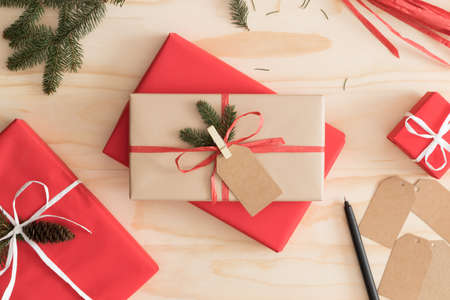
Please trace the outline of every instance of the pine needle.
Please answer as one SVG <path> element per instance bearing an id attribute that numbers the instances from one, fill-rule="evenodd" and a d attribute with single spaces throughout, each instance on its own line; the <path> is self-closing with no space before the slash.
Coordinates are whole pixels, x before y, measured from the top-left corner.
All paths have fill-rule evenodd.
<path id="1" fill-rule="evenodd" d="M 270 12 L 269 12 L 265 14 L 267 16 L 278 13 L 280 13 L 280 10 L 275 10 Z"/>
<path id="2" fill-rule="evenodd" d="M 231 15 L 232 24 L 245 29 L 249 32 L 250 30 L 247 23 L 248 13 L 249 13 L 247 3 L 243 0 L 231 0 L 229 5 L 230 9 Z"/>
<path id="3" fill-rule="evenodd" d="M 342 88 L 345 92 L 346 89 L 346 85 L 347 85 L 348 78 L 345 78 Z"/>
<path id="4" fill-rule="evenodd" d="M 310 0 L 303 0 L 303 2 L 300 6 L 300 8 L 305 9 L 307 8 L 310 2 Z"/>
<path id="5" fill-rule="evenodd" d="M 329 18 L 326 12 L 322 9 L 319 10 L 323 13 L 323 14 L 328 21 Z"/>

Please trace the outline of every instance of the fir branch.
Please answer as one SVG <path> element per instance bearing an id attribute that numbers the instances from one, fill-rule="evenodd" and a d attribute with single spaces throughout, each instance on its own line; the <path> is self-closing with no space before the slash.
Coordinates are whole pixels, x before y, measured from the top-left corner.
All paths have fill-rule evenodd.
<path id="1" fill-rule="evenodd" d="M 35 1 L 32 0 L 0 0 L 0 6 L 7 7 L 21 8 L 25 8 Z"/>
<path id="2" fill-rule="evenodd" d="M 24 48 L 28 47 L 32 44 L 41 41 L 46 41 L 50 42 L 50 40 L 53 34 L 51 27 L 43 24 L 31 24 L 27 30 L 27 34 L 20 37 L 17 36 L 11 39 L 9 45 L 12 49 L 16 50 L 20 50 Z"/>
<path id="3" fill-rule="evenodd" d="M 249 26 L 248 28 L 247 20 L 249 12 L 248 7 L 245 1 L 246 0 L 231 0 L 229 7 L 231 12 L 231 16 L 232 24 L 236 25 L 236 26 L 244 28 L 248 31 L 250 31 Z"/>
<path id="4" fill-rule="evenodd" d="M 122 6 L 124 4 L 125 0 L 104 0 L 105 3 L 109 2 L 114 5 Z"/>
<path id="5" fill-rule="evenodd" d="M 179 135 L 180 139 L 185 142 L 194 147 L 211 146 L 215 145 L 211 137 L 207 131 L 207 130 L 196 129 L 190 128 L 186 128 L 181 130 L 180 129 Z"/>
<path id="6" fill-rule="evenodd" d="M 77 72 L 82 66 L 83 53 L 80 41 L 86 35 L 94 30 L 106 14 L 106 4 L 123 5 L 124 0 L 11 0 L 0 0 L 0 6 L 25 8 L 25 12 L 18 19 L 4 31 L 4 38 L 10 40 L 10 47 L 16 50 L 8 59 L 7 67 L 11 70 L 22 70 L 45 62 L 46 64 L 43 82 L 45 92 L 49 94 L 55 92 L 61 81 L 64 71 Z M 48 26 L 35 23 L 43 16 L 45 7 L 59 9 L 60 13 L 58 23 L 58 28 L 54 31 Z"/>
<path id="7" fill-rule="evenodd" d="M 83 50 L 79 41 L 70 36 L 64 41 L 64 42 L 62 46 L 63 47 L 63 51 L 66 55 L 66 63 L 65 70 L 69 72 L 76 72 L 82 67 L 83 59 Z"/>
<path id="8" fill-rule="evenodd" d="M 204 123 L 209 127 L 210 126 L 214 126 L 218 130 L 221 126 L 221 118 L 219 115 L 210 104 L 203 100 L 200 100 L 196 103 L 197 109 Z"/>
<path id="9" fill-rule="evenodd" d="M 27 69 L 44 62 L 47 58 L 47 53 L 49 45 L 51 39 L 51 35 L 42 34 L 34 37 L 28 41 L 26 41 L 26 46 L 18 50 L 9 57 L 7 61 L 7 66 L 9 70 L 14 70 L 14 71 Z"/>
<path id="10" fill-rule="evenodd" d="M 59 0 L 37 0 L 43 3 L 44 5 L 55 9 L 59 9 L 63 7 L 65 4 L 69 3 L 80 2 L 84 0 L 75 1 Z"/>
<path id="11" fill-rule="evenodd" d="M 70 72 L 77 72 L 81 68 L 83 60 L 83 53 L 81 45 L 78 39 L 75 38 L 73 34 L 68 34 L 66 38 L 62 40 L 62 50 L 66 57 L 64 69 Z M 69 27 L 66 23 L 74 24 L 74 17 L 71 11 L 77 5 L 73 2 L 66 2 L 61 8 L 58 23 L 58 28 L 67 28 Z"/>
<path id="12" fill-rule="evenodd" d="M 68 61 L 65 60 L 64 53 L 62 46 L 58 44 L 54 44 L 49 47 L 48 54 L 48 58 L 46 63 L 44 72 L 43 77 L 43 91 L 49 95 L 55 92 L 57 88 L 60 84 L 62 80 L 64 71 Z"/>
<path id="13" fill-rule="evenodd" d="M 226 107 L 225 105 L 223 116 L 221 121 L 221 125 L 218 130 L 219 134 L 224 138 L 225 138 L 226 133 L 231 126 L 232 124 L 235 120 L 237 116 L 237 113 L 234 105 L 227 105 Z M 235 132 L 235 128 L 233 128 L 229 136 L 228 141 L 230 141 L 234 138 Z"/>
<path id="14" fill-rule="evenodd" d="M 93 30 L 100 22 L 106 12 L 106 8 L 103 2 L 95 0 L 88 0 L 74 5 L 71 3 L 66 3 L 61 9 L 58 25 L 55 35 L 49 48 L 48 56 L 44 73 L 43 84 L 43 89 L 45 93 L 50 94 L 54 93 L 61 83 L 63 76 L 63 72 L 67 70 L 74 72 L 78 71 L 82 64 L 82 52 L 79 40 Z"/>
<path id="15" fill-rule="evenodd" d="M 206 126 L 214 126 L 222 138 L 225 138 L 226 133 L 236 119 L 237 113 L 234 105 L 227 105 L 224 109 L 223 115 L 221 118 L 219 115 L 210 104 L 203 100 L 199 100 L 196 105 L 199 113 Z M 180 139 L 185 142 L 194 147 L 214 146 L 216 145 L 206 129 L 200 129 L 186 128 L 179 131 L 179 135 Z M 235 128 L 230 133 L 228 141 L 232 140 L 235 134 Z"/>
<path id="16" fill-rule="evenodd" d="M 34 3 L 30 4 L 27 8 L 23 13 L 14 23 L 4 30 L 3 35 L 4 38 L 13 42 L 17 43 L 17 40 L 21 40 L 25 38 L 30 35 L 29 28 L 44 15 L 44 8 L 42 4 L 38 2 Z"/>
<path id="17" fill-rule="evenodd" d="M 106 7 L 103 2 L 96 0 L 87 0 L 76 4 L 75 9 L 71 10 L 69 9 L 65 11 L 66 18 L 63 22 L 59 22 L 58 27 L 56 31 L 55 42 L 61 42 L 70 35 L 76 39 L 80 39 L 92 31 L 99 24 L 106 13 Z"/>

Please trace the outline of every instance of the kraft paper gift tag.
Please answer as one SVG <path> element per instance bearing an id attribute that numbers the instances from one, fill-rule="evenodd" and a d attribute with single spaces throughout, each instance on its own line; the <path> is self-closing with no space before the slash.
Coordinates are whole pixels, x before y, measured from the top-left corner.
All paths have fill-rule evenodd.
<path id="1" fill-rule="evenodd" d="M 391 249 L 413 205 L 415 197 L 414 186 L 400 178 L 395 176 L 386 179 L 382 181 L 374 195 L 359 226 L 361 234 Z"/>
<path id="2" fill-rule="evenodd" d="M 412 208 L 413 212 L 433 229 L 437 233 L 443 238 L 450 242 L 450 192 L 436 180 L 423 179 L 418 181 L 416 184 L 416 199 Z"/>
<path id="3" fill-rule="evenodd" d="M 380 283 L 379 294 L 387 297 L 392 300 L 437 300 L 450 299 L 450 248 L 445 241 L 430 241 L 407 233 L 396 241 Z"/>
<path id="4" fill-rule="evenodd" d="M 281 195 L 281 189 L 264 168 L 249 148 L 237 145 L 233 145 L 228 148 L 223 140 L 212 125 L 208 131 L 222 154 L 217 157 L 217 173 L 235 196 L 242 204 L 251 216 L 255 215 L 264 208 Z"/>

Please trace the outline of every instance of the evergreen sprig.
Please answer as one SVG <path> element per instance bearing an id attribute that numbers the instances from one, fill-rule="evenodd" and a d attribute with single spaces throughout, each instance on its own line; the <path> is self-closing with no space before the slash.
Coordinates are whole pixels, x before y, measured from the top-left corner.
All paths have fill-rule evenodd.
<path id="1" fill-rule="evenodd" d="M 237 25 L 235 26 L 241 27 L 249 31 L 248 23 L 247 22 L 249 11 L 248 7 L 245 1 L 246 0 L 231 0 L 229 4 L 230 11 L 232 24 Z"/>
<path id="2" fill-rule="evenodd" d="M 219 115 L 210 104 L 203 100 L 199 100 L 196 104 L 197 110 L 206 126 L 214 126 L 222 138 L 225 138 L 226 133 L 233 123 L 237 116 L 237 113 L 234 105 L 226 105 L 222 116 Z M 194 147 L 214 146 L 215 144 L 213 140 L 206 129 L 201 129 L 185 128 L 180 130 L 179 135 L 180 139 Z M 234 127 L 229 136 L 229 141 L 232 140 L 235 134 L 235 129 Z"/>
<path id="3" fill-rule="evenodd" d="M 209 127 L 210 126 L 214 126 L 217 130 L 221 125 L 221 118 L 220 116 L 210 104 L 203 100 L 199 100 L 196 104 L 197 109 L 204 123 Z"/>
<path id="4" fill-rule="evenodd" d="M 125 0 L 79 0 L 75 1 L 63 0 L 0 0 L 0 6 L 21 8 L 25 9 L 23 13 L 14 23 L 4 30 L 3 37 L 9 41 L 9 45 L 15 52 L 8 58 L 7 65 L 8 69 L 16 71 L 33 67 L 45 62 L 45 69 L 43 77 L 43 89 L 45 93 L 50 94 L 54 93 L 61 83 L 64 72 L 76 72 L 82 67 L 83 51 L 80 40 L 95 29 L 106 14 L 106 3 L 122 6 Z M 44 14 L 46 8 L 59 9 L 58 26 L 55 31 L 49 26 L 37 23 Z"/>
<path id="5" fill-rule="evenodd" d="M 206 129 L 200 129 L 187 128 L 180 130 L 179 135 L 180 139 L 194 147 L 197 147 L 210 146 L 214 145 L 214 142 L 209 134 Z"/>
<path id="6" fill-rule="evenodd" d="M 30 239 L 38 243 L 56 243 L 68 241 L 74 239 L 75 235 L 66 227 L 60 224 L 43 221 L 35 221 L 23 227 L 23 231 L 27 236 Z M 9 221 L 4 214 L 0 212 L 0 238 L 8 234 L 13 229 L 13 225 Z M 8 251 L 10 239 L 11 238 L 0 241 L 0 265 L 4 267 L 7 257 Z M 18 235 L 18 240 L 24 240 L 22 235 Z"/>

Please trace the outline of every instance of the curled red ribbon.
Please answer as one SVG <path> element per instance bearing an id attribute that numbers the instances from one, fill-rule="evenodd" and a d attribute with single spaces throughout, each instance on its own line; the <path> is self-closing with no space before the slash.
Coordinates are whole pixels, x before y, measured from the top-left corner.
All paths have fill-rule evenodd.
<path id="1" fill-rule="evenodd" d="M 264 121 L 262 114 L 256 111 L 246 113 L 237 117 L 230 127 L 227 131 L 224 140 L 228 148 L 235 144 L 249 148 L 254 153 L 273 153 L 277 152 L 290 153 L 303 153 L 324 152 L 324 146 L 298 146 L 286 145 L 282 137 L 262 139 L 248 142 L 245 142 L 259 133 L 262 128 Z M 210 146 L 191 148 L 170 147 L 156 146 L 130 146 L 130 152 L 139 153 L 162 153 L 179 152 L 181 153 L 175 160 L 178 170 L 184 173 L 188 173 L 208 165 L 214 162 L 214 168 L 210 179 L 211 189 L 211 198 L 214 204 L 217 200 L 217 194 L 215 186 L 216 158 L 220 154 L 220 150 L 215 146 Z M 250 115 L 257 115 L 260 119 L 258 127 L 255 132 L 245 137 L 232 141 L 228 141 L 231 132 L 239 120 Z M 180 165 L 180 161 L 183 155 L 190 152 L 214 152 L 209 156 L 189 169 L 183 169 Z M 227 186 L 222 181 L 222 201 L 229 201 L 229 191 Z M 228 93 L 222 96 L 222 113 L 225 106 L 228 105 L 229 100 Z"/>

